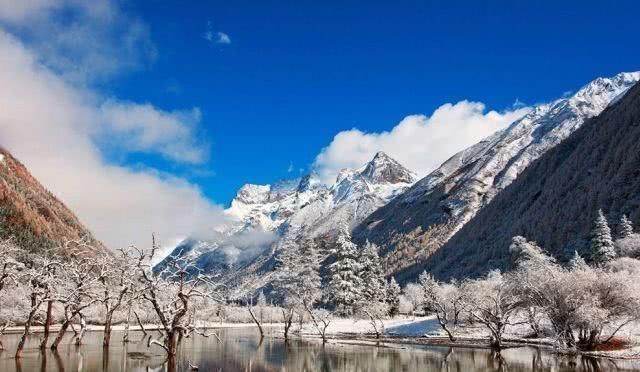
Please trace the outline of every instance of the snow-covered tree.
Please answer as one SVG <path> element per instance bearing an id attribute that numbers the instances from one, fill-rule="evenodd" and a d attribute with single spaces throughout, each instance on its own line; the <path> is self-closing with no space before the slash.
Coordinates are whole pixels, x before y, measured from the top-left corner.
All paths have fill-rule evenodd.
<path id="1" fill-rule="evenodd" d="M 624 239 L 629 237 L 634 233 L 633 228 L 632 222 L 630 221 L 626 215 L 623 215 L 618 226 L 618 230 L 617 239 Z"/>
<path id="2" fill-rule="evenodd" d="M 486 278 L 469 282 L 462 287 L 467 296 L 468 311 L 475 320 L 482 324 L 490 331 L 492 347 L 499 349 L 502 347 L 503 334 L 507 326 L 515 324 L 514 317 L 517 312 L 521 307 L 522 303 L 514 285 L 511 281 L 498 271 L 492 271 Z"/>
<path id="3" fill-rule="evenodd" d="M 407 301 L 410 308 L 411 313 L 415 318 L 415 311 L 423 307 L 425 301 L 423 288 L 419 285 L 415 283 L 408 283 L 405 287 L 403 291 L 404 297 Z"/>
<path id="4" fill-rule="evenodd" d="M 587 263 L 577 251 L 574 251 L 574 255 L 571 259 L 568 264 L 569 268 L 574 269 L 579 269 L 587 265 Z"/>
<path id="5" fill-rule="evenodd" d="M 360 277 L 363 283 L 362 294 L 361 300 L 364 302 L 375 302 L 384 301 L 386 296 L 385 290 L 386 284 L 381 262 L 378 253 L 378 246 L 367 241 L 363 250 L 361 250 L 359 262 L 361 266 Z"/>
<path id="6" fill-rule="evenodd" d="M 618 239 L 614 242 L 615 246 L 617 255 L 621 257 L 629 257 L 637 259 L 640 259 L 640 234 L 634 233 L 629 236 L 624 238 Z"/>
<path id="7" fill-rule="evenodd" d="M 219 290 L 220 284 L 216 282 L 212 276 L 204 274 L 195 264 L 184 257 L 167 257 L 166 264 L 160 271 L 154 272 L 149 265 L 158 249 L 154 239 L 151 250 L 143 250 L 132 247 L 135 252 L 127 257 L 134 262 L 136 278 L 140 283 L 142 298 L 154 311 L 159 327 L 160 339 L 148 338 L 147 346 L 155 345 L 161 347 L 167 354 L 168 370 L 176 370 L 176 356 L 179 344 L 183 337 L 196 333 L 206 337 L 213 335 L 218 336 L 214 333 L 207 334 L 196 328 L 197 314 L 189 310 L 200 300 L 208 300 L 214 302 L 222 301 Z"/>
<path id="8" fill-rule="evenodd" d="M 359 274 L 361 266 L 358 260 L 357 246 L 352 242 L 348 228 L 344 227 L 338 237 L 336 247 L 334 252 L 335 262 L 330 265 L 330 273 L 328 299 L 335 307 L 338 314 L 343 316 L 353 314 L 356 306 L 362 295 L 362 280 Z"/>
<path id="9" fill-rule="evenodd" d="M 45 337 L 42 339 L 46 342 L 48 335 L 48 329 L 51 319 L 52 304 L 56 299 L 56 291 L 60 285 L 60 279 L 57 273 L 63 263 L 53 255 L 52 252 L 47 252 L 42 255 L 35 254 L 30 255 L 26 258 L 25 268 L 20 272 L 19 281 L 25 290 L 30 302 L 30 308 L 24 323 L 24 331 L 17 348 L 15 357 L 20 358 L 28 336 L 31 331 L 31 326 L 37 313 L 39 312 L 43 304 L 47 303 L 47 316 L 45 320 Z"/>
<path id="10" fill-rule="evenodd" d="M 387 285 L 387 291 L 386 300 L 389 307 L 389 315 L 393 317 L 399 314 L 400 310 L 400 301 L 401 289 L 399 285 L 396 281 L 394 277 L 392 277 Z"/>
<path id="11" fill-rule="evenodd" d="M 288 338 L 288 333 L 295 314 L 302 318 L 307 312 L 316 325 L 313 311 L 316 303 L 322 297 L 321 282 L 319 271 L 321 258 L 315 243 L 310 237 L 300 242 L 295 238 L 295 234 L 290 234 L 288 238 L 281 242 L 279 249 L 277 277 L 275 283 L 276 290 L 280 297 L 283 304 L 283 320 L 285 324 L 285 339 Z"/>
<path id="12" fill-rule="evenodd" d="M 441 327 L 447 334 L 451 341 L 455 341 L 454 334 L 459 324 L 461 315 L 468 305 L 467 296 L 467 292 L 461 289 L 459 285 L 455 282 L 447 283 L 438 283 L 430 274 L 425 271 L 419 277 L 419 282 L 424 292 L 425 303 L 427 307 L 435 312 L 438 321 Z"/>
<path id="13" fill-rule="evenodd" d="M 372 301 L 362 305 L 358 310 L 359 315 L 368 321 L 372 328 L 377 339 L 379 339 L 384 333 L 385 328 L 384 324 L 384 320 L 388 315 L 389 311 L 389 307 L 386 303 L 377 301 Z"/>
<path id="14" fill-rule="evenodd" d="M 591 244 L 591 248 L 592 260 L 595 264 L 600 265 L 610 261 L 616 257 L 613 240 L 611 236 L 611 231 L 602 210 L 598 210 L 598 215 L 594 223 L 594 227 L 592 231 Z"/>
<path id="15" fill-rule="evenodd" d="M 260 292 L 257 299 L 256 304 L 258 308 L 258 314 L 261 324 L 264 320 L 264 316 L 265 310 L 267 305 L 266 298 L 263 291 L 260 291 Z"/>

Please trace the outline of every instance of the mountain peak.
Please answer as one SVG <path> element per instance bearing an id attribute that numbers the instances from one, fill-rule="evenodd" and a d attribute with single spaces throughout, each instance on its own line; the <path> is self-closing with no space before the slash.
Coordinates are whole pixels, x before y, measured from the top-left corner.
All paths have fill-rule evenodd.
<path id="1" fill-rule="evenodd" d="M 365 165 L 359 172 L 367 181 L 377 184 L 386 183 L 392 184 L 403 183 L 413 184 L 417 179 L 416 175 L 405 167 L 382 151 L 378 151 L 370 162 Z"/>

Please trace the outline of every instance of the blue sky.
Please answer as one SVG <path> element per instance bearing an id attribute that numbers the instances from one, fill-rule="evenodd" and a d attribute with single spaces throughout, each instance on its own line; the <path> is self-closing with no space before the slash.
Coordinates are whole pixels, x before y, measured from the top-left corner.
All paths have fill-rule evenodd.
<path id="1" fill-rule="evenodd" d="M 359 166 L 381 149 L 423 176 L 448 157 L 521 116 L 528 106 L 562 96 L 596 77 L 640 69 L 637 21 L 640 3 L 628 0 L 603 3 L 599 1 L 334 1 L 312 2 L 288 1 L 51 0 L 0 1 L 0 121 L 0 142 L 22 160 L 42 183 L 71 207 L 96 234 L 111 246 L 145 242 L 153 230 L 163 242 L 214 226 L 222 209 L 244 183 L 272 183 L 316 168 L 327 181 L 343 166 Z"/>
<path id="2" fill-rule="evenodd" d="M 443 103 L 469 99 L 483 102 L 491 109 L 501 110 L 509 107 L 518 99 L 529 104 L 554 98 L 595 78 L 638 68 L 637 23 L 638 6 L 631 2 L 599 2 L 441 1 L 437 2 L 405 1 L 383 2 L 361 1 L 320 2 L 278 1 L 192 1 L 186 7 L 182 1 L 134 1 L 129 9 L 147 21 L 158 52 L 153 65 L 112 83 L 108 88 L 119 96 L 176 109 L 198 106 L 202 111 L 201 135 L 211 144 L 211 159 L 197 168 L 209 170 L 207 175 L 169 167 L 201 185 L 206 195 L 221 203 L 227 203 L 238 187 L 247 182 L 268 183 L 287 176 L 290 163 L 296 168 L 308 169 L 321 149 L 329 144 L 336 132 L 354 127 L 368 131 L 389 130 L 407 114 L 430 113 Z M 231 44 L 214 44 L 202 37 L 207 30 L 228 34 Z"/>

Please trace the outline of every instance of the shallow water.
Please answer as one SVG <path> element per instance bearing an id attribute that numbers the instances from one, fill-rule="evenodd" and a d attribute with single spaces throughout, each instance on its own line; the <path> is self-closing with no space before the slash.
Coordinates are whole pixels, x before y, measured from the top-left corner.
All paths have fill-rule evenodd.
<path id="1" fill-rule="evenodd" d="M 490 371 L 627 371 L 640 370 L 640 362 L 561 356 L 534 348 L 525 347 L 506 350 L 500 355 L 481 348 L 419 347 L 410 346 L 399 348 L 329 344 L 324 347 L 319 343 L 311 341 L 293 340 L 286 345 L 282 339 L 267 337 L 260 343 L 255 329 L 250 328 L 220 329 L 221 343 L 213 337 L 194 336 L 183 341 L 178 356 L 177 371 L 189 371 L 188 362 L 198 365 L 200 371 L 228 372 L 241 371 L 280 371 L 365 372 L 400 371 L 452 371 L 461 372 Z M 67 344 L 61 346 L 58 353 L 47 352 L 42 355 L 37 349 L 40 335 L 36 334 L 31 337 L 21 359 L 13 359 L 13 353 L 20 335 L 4 335 L 3 340 L 6 350 L 0 354 L 0 372 L 39 371 L 166 371 L 164 360 L 164 351 L 154 346 L 148 349 L 141 333 L 134 332 L 129 336 L 133 342 L 122 344 L 122 332 L 114 332 L 108 353 L 104 353 L 101 345 L 102 335 L 99 331 L 85 334 L 84 345 L 77 347 L 70 344 L 71 334 L 66 338 Z"/>

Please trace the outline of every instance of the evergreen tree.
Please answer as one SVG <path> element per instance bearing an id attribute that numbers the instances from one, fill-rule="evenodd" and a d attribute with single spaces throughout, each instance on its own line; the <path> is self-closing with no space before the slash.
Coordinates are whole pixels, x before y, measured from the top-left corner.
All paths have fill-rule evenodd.
<path id="1" fill-rule="evenodd" d="M 622 239 L 630 237 L 633 233 L 633 227 L 631 222 L 627 217 L 626 215 L 623 215 L 621 219 L 620 223 L 618 227 L 618 239 Z"/>
<path id="2" fill-rule="evenodd" d="M 278 275 L 275 284 L 278 291 L 281 295 L 283 301 L 291 301 L 311 309 L 321 296 L 321 280 L 319 272 L 320 263 L 321 259 L 314 241 L 311 239 L 306 239 L 301 243 L 292 238 L 287 238 L 281 244 L 280 250 L 277 261 L 278 270 L 277 271 Z"/>
<path id="3" fill-rule="evenodd" d="M 576 270 L 588 267 L 585 260 L 579 254 L 577 251 L 574 251 L 574 255 L 572 259 L 570 260 L 568 265 L 570 269 L 575 270 Z"/>
<path id="4" fill-rule="evenodd" d="M 387 286 L 387 293 L 386 300 L 389 306 L 389 314 L 392 316 L 398 315 L 400 311 L 400 299 L 401 289 L 393 276 L 389 282 Z"/>
<path id="5" fill-rule="evenodd" d="M 384 300 L 386 296 L 385 290 L 386 284 L 380 259 L 378 255 L 378 246 L 367 241 L 365 247 L 360 253 L 360 258 L 359 262 L 362 268 L 360 272 L 360 277 L 363 283 L 362 294 L 361 300 L 365 302 L 379 302 Z"/>
<path id="6" fill-rule="evenodd" d="M 361 297 L 362 280 L 359 274 L 361 266 L 358 262 L 357 246 L 351 241 L 351 237 L 348 229 L 344 227 L 338 237 L 335 252 L 334 250 L 335 262 L 330 267 L 330 274 L 328 300 L 336 307 L 336 312 L 340 315 L 350 315 L 354 313 L 355 307 Z"/>
<path id="7" fill-rule="evenodd" d="M 592 253 L 592 260 L 595 264 L 600 265 L 605 263 L 615 258 L 616 255 L 611 235 L 611 231 L 602 210 L 598 210 L 598 217 L 596 218 L 592 232 L 591 247 Z"/>

